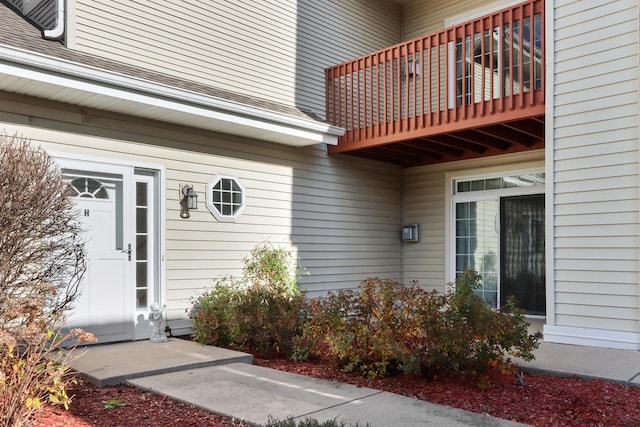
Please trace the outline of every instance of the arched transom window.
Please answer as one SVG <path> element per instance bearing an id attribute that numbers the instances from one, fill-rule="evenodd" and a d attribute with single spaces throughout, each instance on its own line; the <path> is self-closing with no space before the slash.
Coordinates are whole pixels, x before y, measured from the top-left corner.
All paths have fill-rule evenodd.
<path id="1" fill-rule="evenodd" d="M 101 199 L 108 199 L 109 197 L 108 193 L 102 182 L 99 181 L 93 178 L 85 177 L 79 177 L 71 180 L 68 185 L 69 196 L 74 197 Z"/>

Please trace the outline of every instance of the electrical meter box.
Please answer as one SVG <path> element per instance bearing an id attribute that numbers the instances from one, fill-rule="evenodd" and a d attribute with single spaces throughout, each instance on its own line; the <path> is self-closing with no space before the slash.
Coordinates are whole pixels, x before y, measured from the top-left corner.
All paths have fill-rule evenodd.
<path id="1" fill-rule="evenodd" d="M 402 241 L 411 242 L 415 242 L 419 241 L 419 225 L 417 224 L 412 224 L 410 225 L 406 225 L 402 227 Z"/>

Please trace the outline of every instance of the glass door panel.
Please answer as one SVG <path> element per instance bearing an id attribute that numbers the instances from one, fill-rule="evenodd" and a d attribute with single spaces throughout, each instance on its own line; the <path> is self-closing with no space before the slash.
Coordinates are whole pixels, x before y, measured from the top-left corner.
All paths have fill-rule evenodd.
<path id="1" fill-rule="evenodd" d="M 456 203 L 455 208 L 456 258 L 456 277 L 460 276 L 464 271 L 471 269 L 479 273 L 482 278 L 481 288 L 475 292 L 493 307 L 497 307 L 501 303 L 498 299 L 498 232 L 496 228 L 498 211 L 498 199 L 491 200 L 464 202 Z"/>
<path id="2" fill-rule="evenodd" d="M 545 284 L 546 280 L 545 263 L 545 220 L 544 195 L 528 195 L 500 199 L 500 226 L 501 232 L 500 241 L 501 251 L 500 268 L 501 298 L 504 303 L 507 296 L 513 295 L 517 301 L 517 305 L 526 310 L 528 314 L 545 315 Z"/>
<path id="3" fill-rule="evenodd" d="M 136 225 L 135 227 L 136 235 L 136 308 L 140 311 L 145 311 L 153 301 L 154 279 L 153 236 L 154 218 L 152 182 L 147 176 L 136 176 Z"/>

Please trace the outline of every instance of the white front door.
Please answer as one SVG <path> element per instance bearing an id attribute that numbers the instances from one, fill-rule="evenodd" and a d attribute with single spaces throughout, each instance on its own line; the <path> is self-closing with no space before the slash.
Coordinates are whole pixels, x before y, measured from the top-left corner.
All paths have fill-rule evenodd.
<path id="1" fill-rule="evenodd" d="M 133 168 L 109 166 L 109 173 L 65 169 L 65 175 L 68 181 L 70 194 L 78 211 L 85 235 L 87 258 L 87 270 L 80 285 L 80 292 L 67 323 L 68 327 L 79 327 L 94 334 L 100 342 L 127 340 L 134 338 L 134 306 L 133 302 L 135 269 L 134 238 L 132 227 L 132 184 Z"/>

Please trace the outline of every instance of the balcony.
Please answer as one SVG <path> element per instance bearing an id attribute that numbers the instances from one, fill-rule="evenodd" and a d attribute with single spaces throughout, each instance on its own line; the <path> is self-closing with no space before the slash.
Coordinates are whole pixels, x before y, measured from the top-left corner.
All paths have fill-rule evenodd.
<path id="1" fill-rule="evenodd" d="M 544 94 L 545 90 L 544 61 L 544 0 L 531 0 L 419 38 L 407 41 L 326 69 L 327 121 L 346 130 L 336 146 L 330 148 L 331 153 L 347 153 L 406 166 L 422 165 L 544 148 Z"/>

